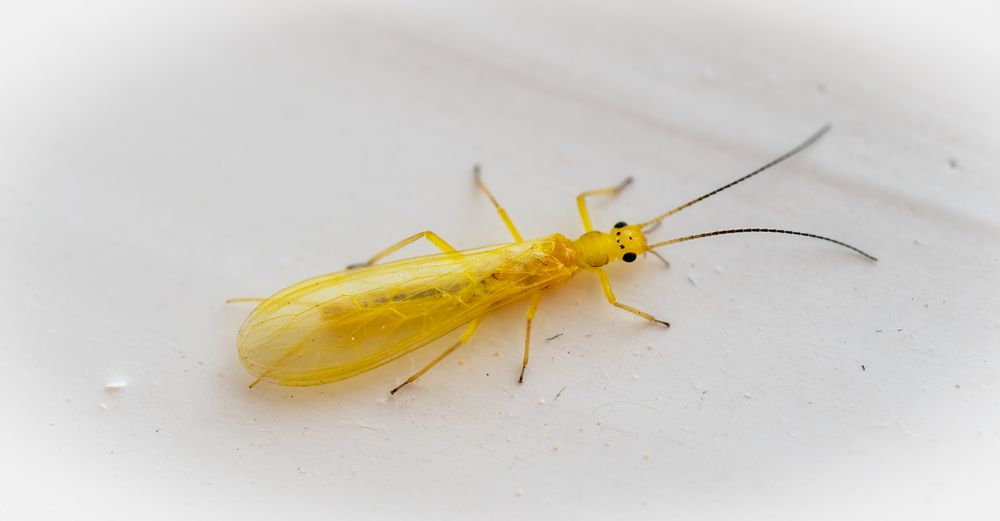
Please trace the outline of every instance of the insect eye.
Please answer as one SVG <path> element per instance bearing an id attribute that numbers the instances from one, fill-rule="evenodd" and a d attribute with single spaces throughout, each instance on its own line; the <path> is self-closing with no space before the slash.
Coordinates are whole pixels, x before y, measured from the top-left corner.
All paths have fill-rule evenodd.
<path id="1" fill-rule="evenodd" d="M 622 259 L 626 262 L 632 262 L 636 260 L 637 256 L 634 252 L 628 252 L 623 255 Z"/>
<path id="2" fill-rule="evenodd" d="M 627 223 L 623 221 L 618 221 L 614 226 L 614 228 L 622 228 L 628 225 L 627 224 Z"/>

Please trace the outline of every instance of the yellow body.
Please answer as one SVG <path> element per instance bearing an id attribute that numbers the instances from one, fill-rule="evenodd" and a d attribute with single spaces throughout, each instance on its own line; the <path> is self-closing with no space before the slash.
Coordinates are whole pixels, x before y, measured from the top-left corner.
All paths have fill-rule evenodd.
<path id="1" fill-rule="evenodd" d="M 655 253 L 656 247 L 723 234 L 763 232 L 804 236 L 836 243 L 874 260 L 872 256 L 845 243 L 817 235 L 785 230 L 752 228 L 732 229 L 686 236 L 650 244 L 645 235 L 667 217 L 736 184 L 793 155 L 827 131 L 826 126 L 795 149 L 746 176 L 640 224 L 617 223 L 608 232 L 594 231 L 586 205 L 587 197 L 618 194 L 631 183 L 631 178 L 616 186 L 582 193 L 576 199 L 585 233 L 573 241 L 559 234 L 526 241 L 475 171 L 477 183 L 491 201 L 515 241 L 503 245 L 459 252 L 431 230 L 415 234 L 380 252 L 358 267 L 300 282 L 265 299 L 233 299 L 237 301 L 261 301 L 242 325 L 237 341 L 241 362 L 257 378 L 250 387 L 262 380 L 289 386 L 315 385 L 345 379 L 384 364 L 418 348 L 467 323 L 467 329 L 455 343 L 391 392 L 411 383 L 471 338 L 486 313 L 522 298 L 529 298 L 523 357 L 519 382 L 523 380 L 529 357 L 531 323 L 544 290 L 568 280 L 582 270 L 596 274 L 608 303 L 649 321 L 669 327 L 669 323 L 617 300 L 603 267 L 618 260 L 630 263 L 643 253 Z M 443 252 L 379 265 L 381 259 L 423 237 Z"/>
<path id="2" fill-rule="evenodd" d="M 242 362 L 250 372 L 261 379 L 284 385 L 300 386 L 321 384 L 344 379 L 372 369 L 397 358 L 495 309 L 532 293 L 570 279 L 578 271 L 576 250 L 568 238 L 557 234 L 542 238 L 483 249 L 431 255 L 325 275 L 301 282 L 283 290 L 262 302 L 247 318 L 238 336 L 238 348 Z"/>

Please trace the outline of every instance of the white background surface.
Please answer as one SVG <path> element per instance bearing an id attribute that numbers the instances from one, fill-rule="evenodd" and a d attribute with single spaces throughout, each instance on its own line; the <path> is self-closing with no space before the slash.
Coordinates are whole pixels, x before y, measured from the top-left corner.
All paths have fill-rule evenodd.
<path id="1" fill-rule="evenodd" d="M 599 3 L 390 3 L 6 2 L 0 14 L 0 400 L 0 518 L 341 519 L 376 518 L 498 519 L 654 517 L 828 519 L 996 519 L 1000 453 L 1000 298 L 998 10 L 992 2 L 748 2 L 630 2 L 613 8 Z M 523 303 L 489 316 L 470 345 L 392 399 L 386 392 L 445 346 L 446 340 L 351 381 L 304 390 L 262 385 L 252 390 L 235 354 L 234 335 L 250 307 L 222 304 L 227 297 L 263 296 L 303 278 L 339 269 L 425 227 L 463 248 L 504 241 L 506 232 L 468 174 L 475 161 L 525 235 L 580 232 L 572 197 L 635 175 L 636 186 L 616 200 L 595 202 L 591 210 L 600 226 L 646 218 L 731 180 L 787 149 L 828 120 L 835 130 L 814 148 L 764 176 L 673 217 L 655 236 L 662 238 L 732 226 L 776 226 L 832 235 L 876 253 L 878 265 L 824 243 L 775 235 L 715 238 L 665 249 L 674 267 L 665 271 L 653 258 L 611 270 L 619 298 L 673 322 L 666 332 L 605 304 L 596 281 L 586 275 L 542 300 L 526 384 L 515 385 L 522 346 Z"/>

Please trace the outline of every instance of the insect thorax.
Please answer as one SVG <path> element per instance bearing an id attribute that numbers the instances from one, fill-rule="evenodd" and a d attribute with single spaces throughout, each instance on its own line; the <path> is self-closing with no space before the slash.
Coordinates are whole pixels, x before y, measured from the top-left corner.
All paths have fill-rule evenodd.
<path id="1" fill-rule="evenodd" d="M 606 265 L 611 262 L 612 240 L 608 234 L 598 231 L 591 231 L 580 236 L 573 244 L 577 254 L 577 262 L 578 266 L 584 269 L 595 269 Z"/>

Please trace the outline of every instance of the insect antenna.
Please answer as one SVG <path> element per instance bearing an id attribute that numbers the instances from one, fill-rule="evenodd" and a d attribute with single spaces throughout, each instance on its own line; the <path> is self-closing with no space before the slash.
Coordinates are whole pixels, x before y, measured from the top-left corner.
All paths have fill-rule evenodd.
<path id="1" fill-rule="evenodd" d="M 651 253 L 662 261 L 667 268 L 670 268 L 670 264 L 668 260 L 654 250 L 648 250 L 648 253 Z"/>
<path id="2" fill-rule="evenodd" d="M 792 149 L 754 171 L 702 196 L 696 198 L 652 219 L 639 225 L 644 228 L 651 225 L 655 225 L 664 219 L 714 195 L 738 184 L 760 173 L 795 155 L 812 144 L 832 128 L 829 124 L 825 124 L 804 141 Z M 652 230 L 654 228 L 644 229 L 644 233 Z"/>
<path id="3" fill-rule="evenodd" d="M 722 235 L 742 233 L 775 233 L 802 236 L 827 241 L 849 249 L 873 261 L 877 261 L 877 258 L 865 252 L 858 248 L 843 242 L 830 238 L 818 235 L 807 233 L 787 230 L 759 228 L 743 228 L 739 229 L 729 229 L 691 235 L 654 243 L 647 246 L 650 250 L 658 247 L 698 239 L 715 236 Z"/>

